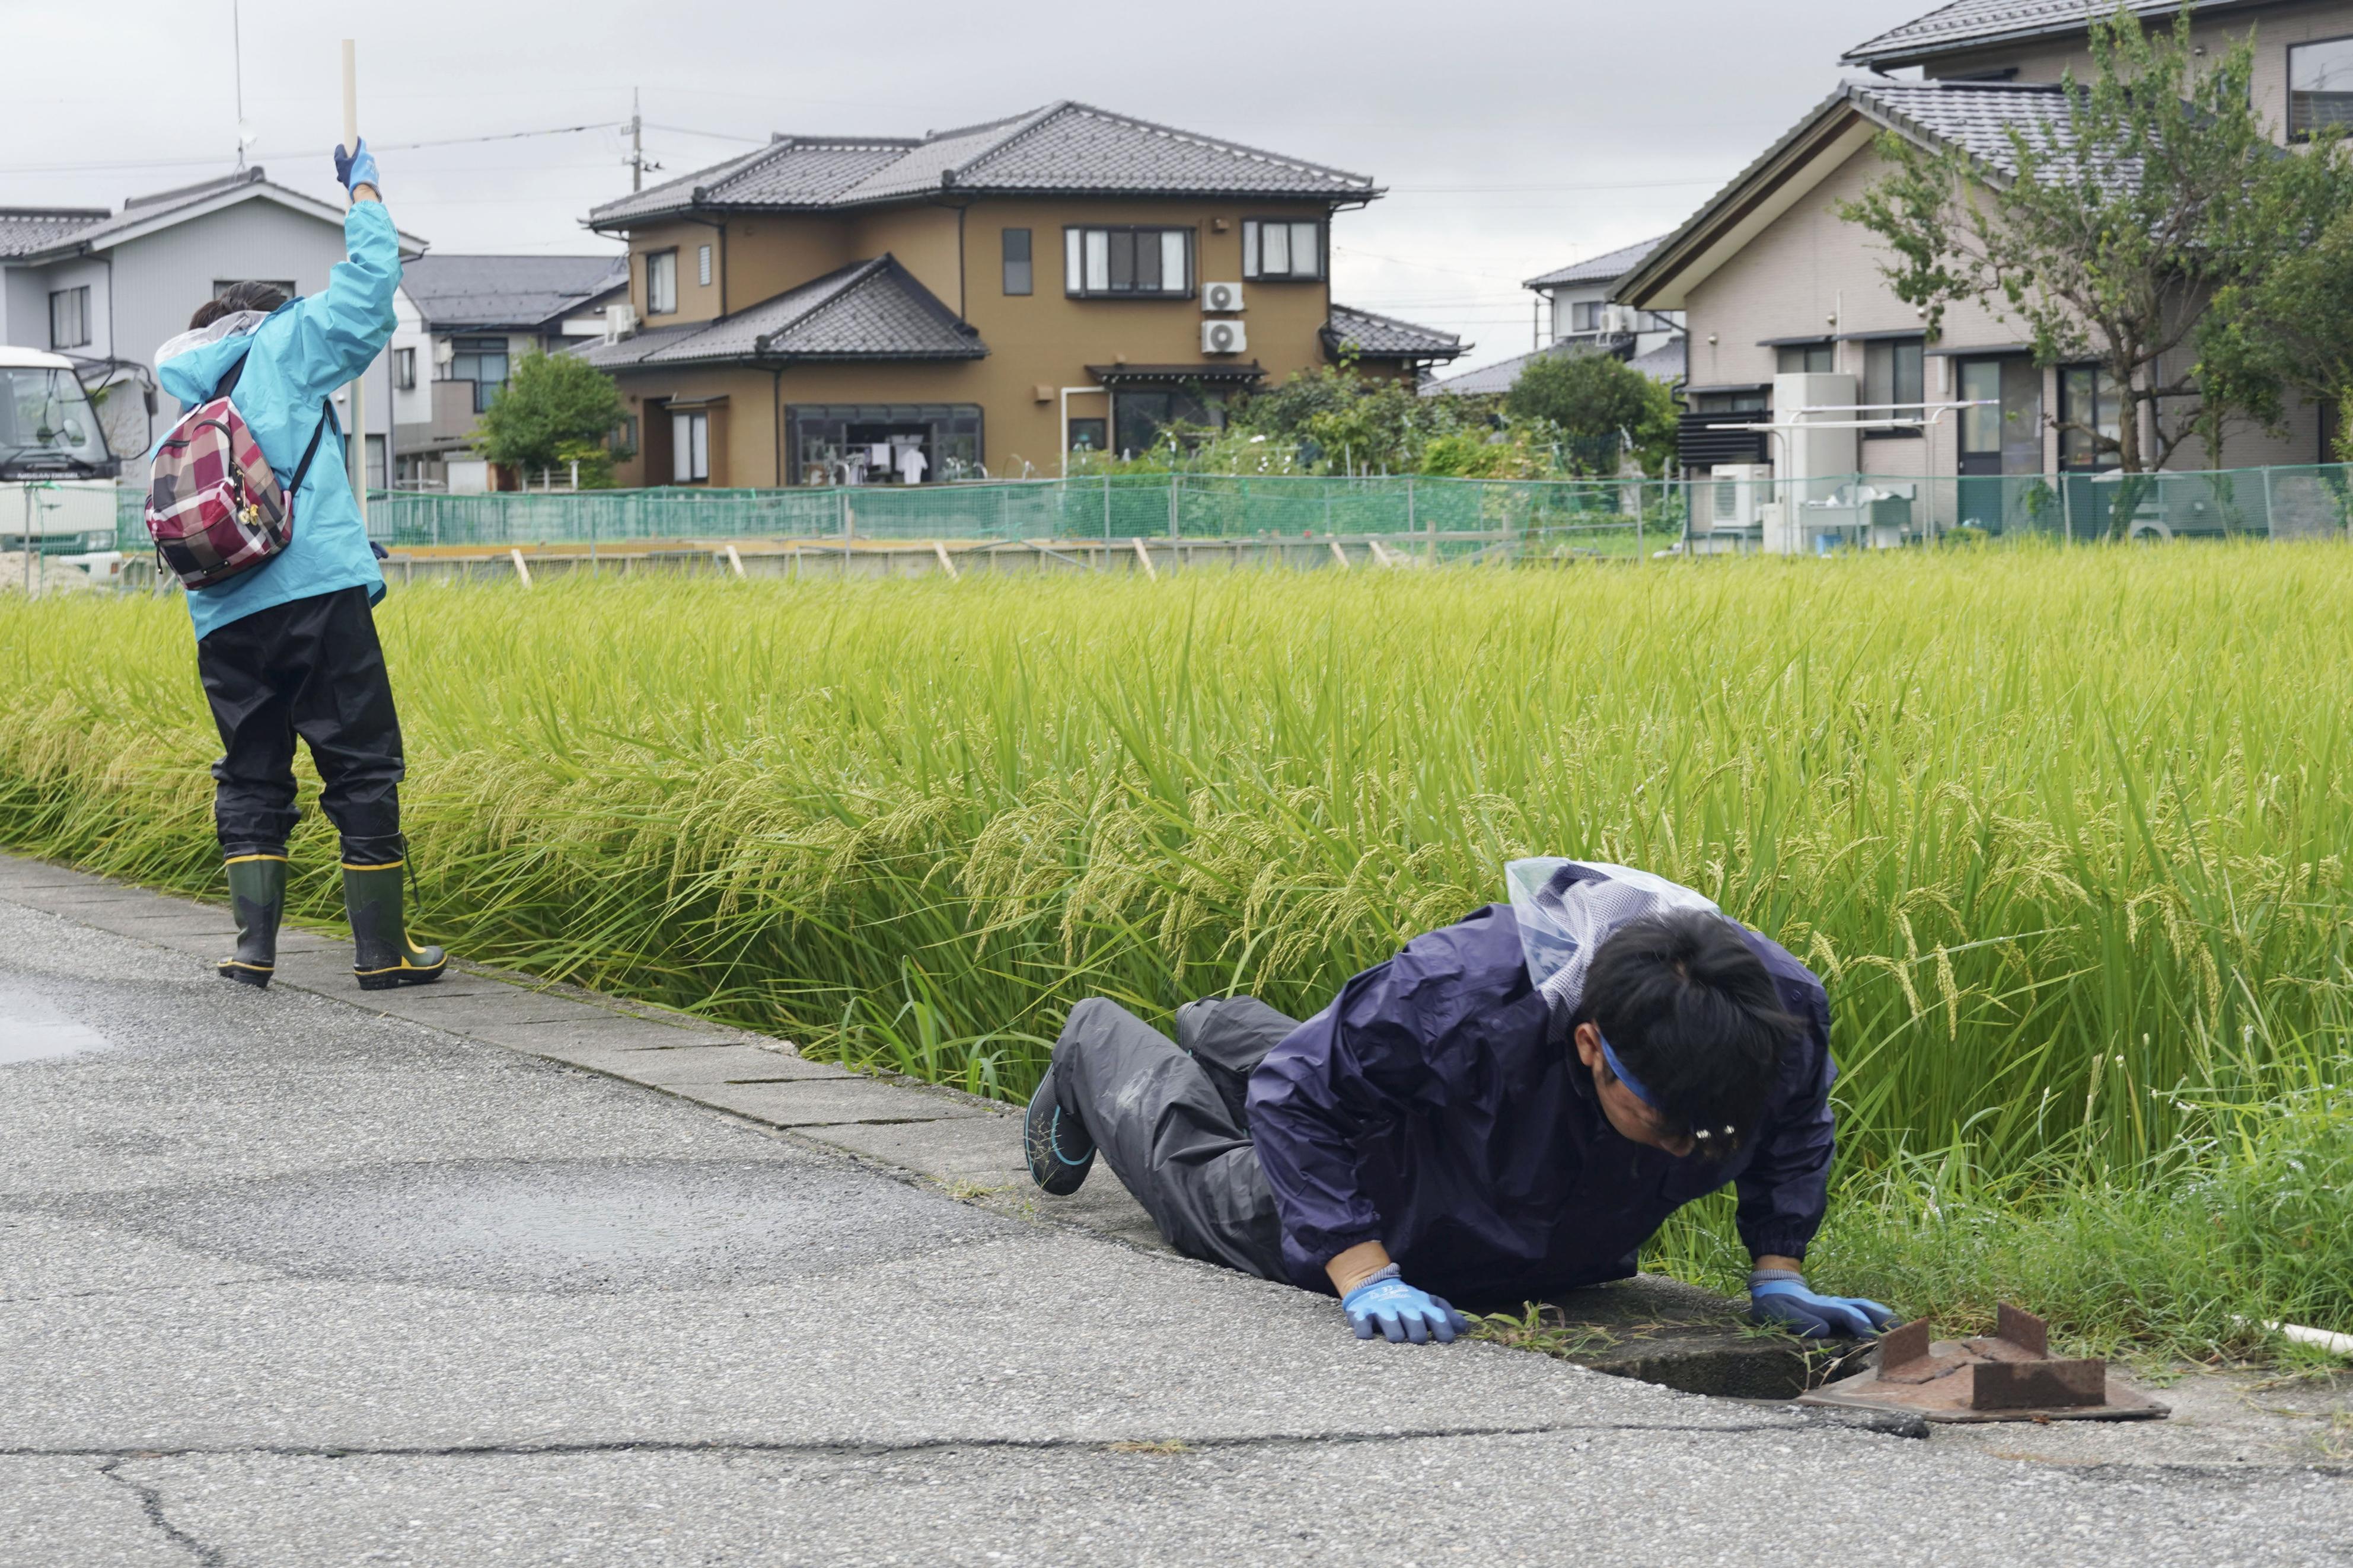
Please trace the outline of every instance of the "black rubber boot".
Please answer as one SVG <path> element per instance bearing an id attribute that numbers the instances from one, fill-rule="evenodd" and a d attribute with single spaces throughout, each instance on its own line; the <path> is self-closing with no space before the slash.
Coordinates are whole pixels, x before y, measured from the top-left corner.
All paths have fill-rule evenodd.
<path id="1" fill-rule="evenodd" d="M 354 973 L 363 990 L 379 990 L 433 983 L 442 977 L 448 959 L 441 948 L 412 944 L 406 932 L 404 907 L 404 860 L 359 868 L 345 862 L 343 868 L 346 910 L 355 945 Z"/>
<path id="2" fill-rule="evenodd" d="M 288 873 L 287 858 L 277 855 L 248 855 L 229 858 L 227 867 L 233 912 L 239 931 L 236 952 L 217 964 L 217 973 L 224 979 L 264 989 L 273 977 L 276 942 L 283 910 Z"/>
<path id="3" fill-rule="evenodd" d="M 1096 1147 L 1080 1121 L 1059 1105 L 1053 1068 L 1050 1067 L 1029 1105 L 1024 1122 L 1024 1143 L 1029 1170 L 1037 1186 L 1050 1195 L 1070 1195 L 1084 1183 L 1095 1160 Z"/>

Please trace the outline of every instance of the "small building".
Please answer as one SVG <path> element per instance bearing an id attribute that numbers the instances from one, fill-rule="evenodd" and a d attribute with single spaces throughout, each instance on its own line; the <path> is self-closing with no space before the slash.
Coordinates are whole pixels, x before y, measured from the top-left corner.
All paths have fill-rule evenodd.
<path id="1" fill-rule="evenodd" d="M 628 257 L 609 252 L 580 256 L 430 255 L 406 265 L 396 305 L 399 321 L 387 354 L 396 428 L 394 485 L 403 489 L 481 490 L 491 484 L 489 465 L 470 452 L 479 417 L 523 355 L 564 352 L 602 338 L 607 330 L 606 307 L 628 300 Z"/>
<path id="2" fill-rule="evenodd" d="M 613 339 L 581 352 L 617 378 L 638 416 L 638 456 L 621 465 L 621 483 L 730 486 L 887 483 L 1061 473 L 1068 451 L 1148 449 L 1171 423 L 1214 424 L 1235 389 L 1275 384 L 1309 367 L 1348 361 L 1369 372 L 1413 378 L 1464 352 L 1454 336 L 1335 304 L 1329 288 L 1335 219 L 1383 195 L 1368 177 L 1068 101 L 1009 118 L 919 137 L 779 136 L 755 152 L 596 208 L 589 225 L 629 242 L 629 306 L 616 314 Z"/>
<path id="3" fill-rule="evenodd" d="M 1683 381 L 1685 365 L 1683 323 L 1680 312 L 1644 310 L 1615 301 L 1615 292 L 1620 281 L 1662 241 L 1654 237 L 1527 279 L 1523 285 L 1542 299 L 1551 342 L 1529 353 L 1431 383 L 1427 390 L 1435 393 L 1473 395 L 1507 393 L 1532 361 L 1562 353 L 1609 353 L 1625 360 L 1653 380 L 1672 386 Z"/>
<path id="4" fill-rule="evenodd" d="M 127 200 L 121 208 L 0 208 L 0 342 L 56 352 L 69 358 L 98 402 L 110 445 L 119 457 L 143 453 L 176 412 L 169 400 L 157 397 L 153 351 L 183 330 L 195 307 L 236 282 L 259 279 L 299 294 L 324 289 L 330 268 L 345 258 L 343 208 L 272 183 L 259 165 L 211 180 Z M 373 483 L 383 482 L 393 424 L 389 384 L 366 397 L 368 471 Z M 404 259 L 423 254 L 424 241 L 402 236 Z"/>

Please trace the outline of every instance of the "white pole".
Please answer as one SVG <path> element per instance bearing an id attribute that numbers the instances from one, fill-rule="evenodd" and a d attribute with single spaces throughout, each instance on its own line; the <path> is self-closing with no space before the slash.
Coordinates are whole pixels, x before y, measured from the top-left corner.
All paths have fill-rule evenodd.
<path id="1" fill-rule="evenodd" d="M 347 458 L 353 493 L 364 531 L 367 520 L 367 431 L 364 404 L 365 372 L 350 384 L 353 447 Z M 355 156 L 359 140 L 356 103 L 355 39 L 344 38 L 342 45 L 343 146 Z"/>

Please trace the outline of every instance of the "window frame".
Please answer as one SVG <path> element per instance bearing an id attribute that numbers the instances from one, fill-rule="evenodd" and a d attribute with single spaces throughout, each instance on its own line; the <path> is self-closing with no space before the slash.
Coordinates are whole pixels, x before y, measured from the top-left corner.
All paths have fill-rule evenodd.
<path id="1" fill-rule="evenodd" d="M 91 336 L 90 300 L 90 285 L 83 284 L 48 291 L 50 349 L 56 351 L 90 346 Z M 61 341 L 58 326 L 58 316 L 60 302 L 72 300 L 79 336 L 71 342 Z"/>
<path id="2" fill-rule="evenodd" d="M 650 318 L 656 315 L 678 313 L 678 247 L 672 247 L 666 249 L 645 252 L 645 284 L 646 315 Z M 666 309 L 657 305 L 655 287 L 656 263 L 667 261 L 668 295 L 670 301 Z"/>
<path id="3" fill-rule="evenodd" d="M 1001 289 L 1005 297 L 1030 297 L 1034 295 L 1036 266 L 1034 229 L 1027 226 L 1008 226 L 1000 230 Z M 1017 235 L 1019 238 L 1020 256 L 1013 255 Z"/>
<path id="4" fill-rule="evenodd" d="M 473 388 L 474 413 L 485 413 L 496 388 L 502 385 L 512 377 L 514 356 L 511 340 L 503 336 L 453 337 L 448 380 L 471 382 Z M 501 374 L 494 380 L 487 380 L 480 374 L 479 361 L 485 357 L 497 357 L 501 363 Z M 457 374 L 459 359 L 471 359 L 477 362 L 476 374 L 470 376 Z M 487 345 L 498 344 L 495 351 Z"/>
<path id="5" fill-rule="evenodd" d="M 2298 129 L 2296 121 L 2297 89 L 2295 84 L 2297 52 L 2336 45 L 2353 50 L 2353 33 L 2327 37 L 2298 40 L 2284 46 L 2283 89 L 2285 96 L 2284 125 L 2289 145 L 2308 144 L 2313 139 L 2313 128 Z M 2353 120 L 2330 122 L 2346 125 L 2349 136 L 2353 134 Z"/>
<path id="6" fill-rule="evenodd" d="M 417 385 L 416 370 L 416 349 L 411 345 L 393 349 L 393 363 L 395 388 L 400 391 L 414 391 Z"/>
<path id="7" fill-rule="evenodd" d="M 1894 405 L 1920 405 L 1924 421 L 1927 383 L 1926 333 L 1862 340 L 1863 371 L 1858 383 L 1865 418 L 1894 417 Z M 1901 395 L 1905 389 L 1896 384 L 1899 378 L 1892 358 L 1897 349 L 1907 346 L 1914 348 L 1917 396 L 1907 400 Z M 1862 429 L 1863 439 L 1915 439 L 1926 434 L 1924 422 L 1915 421 L 1903 425 Z M 1883 400 L 1874 395 L 1872 360 L 1882 352 L 1890 355 L 1888 397 Z"/>
<path id="8" fill-rule="evenodd" d="M 702 244 L 697 247 L 697 287 L 709 288 L 712 281 L 712 247 L 709 244 Z"/>
<path id="9" fill-rule="evenodd" d="M 1064 297 L 1089 300 L 1171 301 L 1193 299 L 1198 289 L 1199 245 L 1198 226 L 1163 224 L 1117 225 L 1064 225 Z M 1126 238 L 1130 276 L 1138 272 L 1141 254 L 1135 240 L 1145 235 L 1161 237 L 1152 269 L 1165 272 L 1167 236 L 1181 236 L 1186 276 L 1182 287 L 1150 289 L 1117 287 L 1113 283 L 1120 254 L 1119 238 Z M 1104 288 L 1088 287 L 1087 279 L 1093 270 L 1100 248 Z M 1103 237 L 1100 247 L 1095 244 L 1096 237 Z"/>
<path id="10" fill-rule="evenodd" d="M 2082 430 L 2067 428 L 2071 424 L 2086 424 L 2099 429 L 2103 404 L 2113 401 L 2116 436 L 2120 438 L 2128 404 L 2122 388 L 2098 362 L 2073 362 L 2056 367 L 2056 387 L 2059 416 L 2057 467 L 2061 472 L 2097 474 L 2120 468 L 2121 451 L 2098 451 L 2092 437 Z M 2079 395 L 2071 384 L 2079 374 L 2090 376 L 2092 410 L 2088 420 L 2080 419 L 2076 405 Z M 2105 380 L 2109 390 L 2104 394 L 2100 384 Z M 2071 456 L 2071 445 L 2078 449 Z"/>
<path id="11" fill-rule="evenodd" d="M 668 410 L 671 424 L 671 485 L 709 483 L 709 411 L 707 407 Z M 681 423 L 685 424 L 685 441 L 681 440 Z"/>
<path id="12" fill-rule="evenodd" d="M 1308 219 L 1286 216 L 1262 216 L 1244 218 L 1241 225 L 1243 280 L 1272 283 L 1328 281 L 1330 268 L 1329 217 Z M 1271 224 L 1285 229 L 1285 269 L 1278 272 L 1267 271 L 1262 264 L 1266 229 Z M 1297 269 L 1294 239 L 1300 227 L 1314 231 L 1317 257 L 1313 272 Z"/>
<path id="13" fill-rule="evenodd" d="M 1820 341 L 1776 345 L 1776 374 L 1836 374 L 1837 346 L 1834 341 L 1824 339 Z M 1810 362 L 1817 353 L 1823 359 L 1822 366 L 1817 370 L 1810 362 L 1792 369 L 1786 362 L 1791 354 L 1804 354 Z"/>

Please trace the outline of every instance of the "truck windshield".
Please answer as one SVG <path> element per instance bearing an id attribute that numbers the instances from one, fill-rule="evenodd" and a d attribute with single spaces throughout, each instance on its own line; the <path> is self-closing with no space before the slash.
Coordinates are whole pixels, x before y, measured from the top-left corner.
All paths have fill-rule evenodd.
<path id="1" fill-rule="evenodd" d="M 34 474 L 71 474 L 100 477 L 111 471 L 112 458 L 91 404 L 74 373 L 60 366 L 0 366 L 0 477 L 16 478 Z"/>

